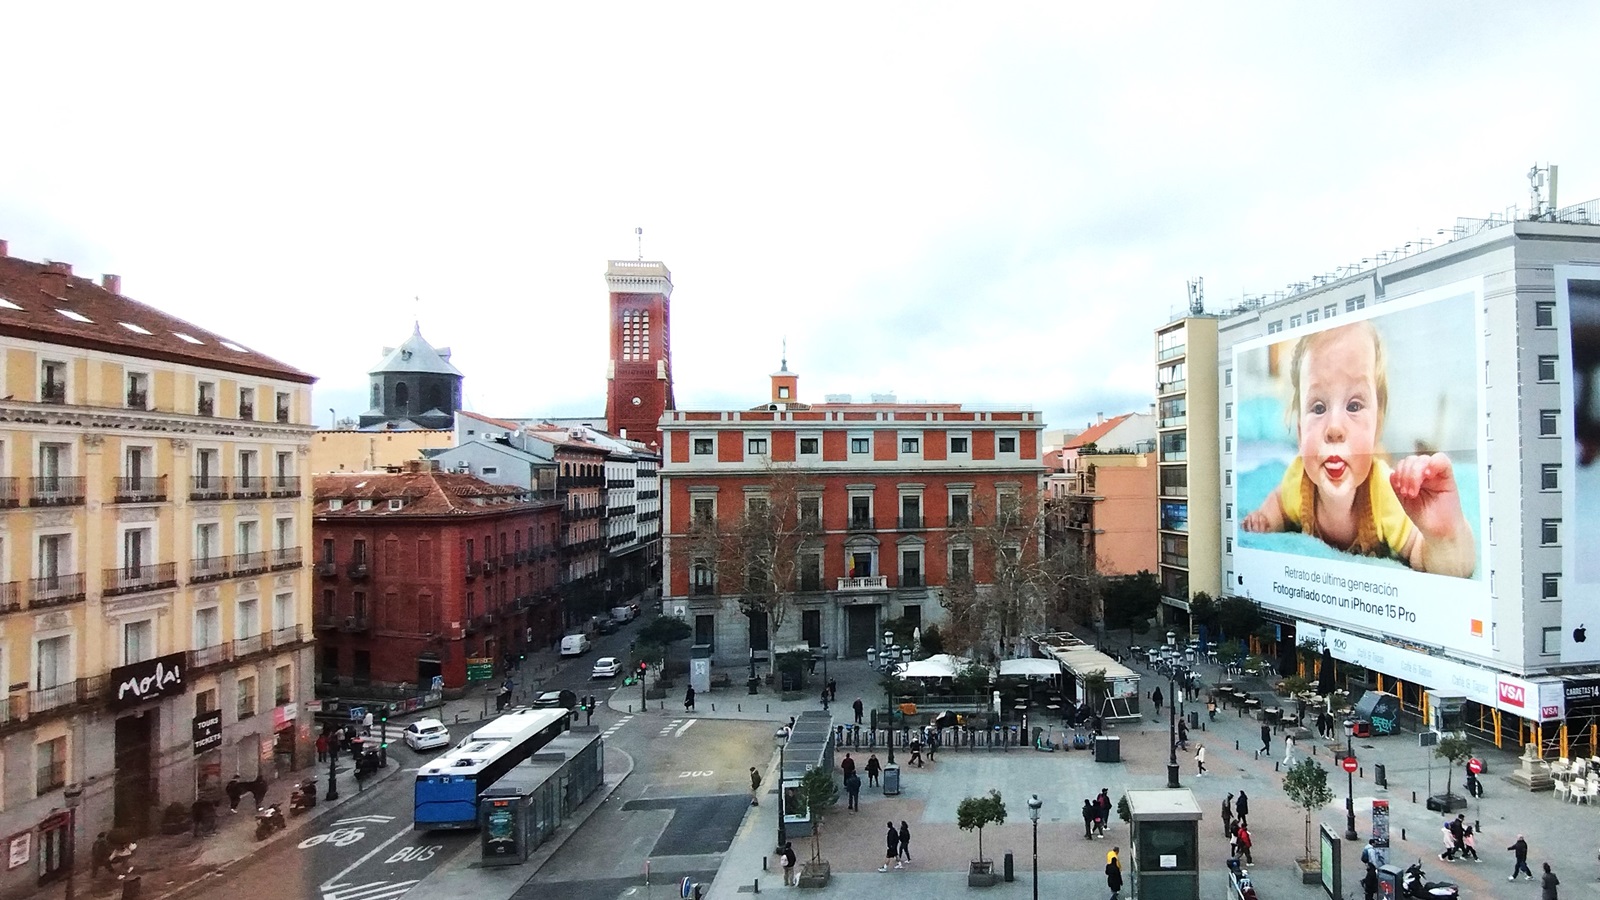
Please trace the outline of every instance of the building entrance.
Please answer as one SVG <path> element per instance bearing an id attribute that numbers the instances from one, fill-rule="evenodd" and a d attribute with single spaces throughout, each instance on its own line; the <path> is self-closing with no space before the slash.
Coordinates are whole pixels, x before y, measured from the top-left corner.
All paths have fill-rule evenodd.
<path id="1" fill-rule="evenodd" d="M 846 652 L 848 658 L 864 658 L 868 649 L 876 645 L 880 607 L 875 604 L 846 607 Z"/>
<path id="2" fill-rule="evenodd" d="M 121 717 L 116 720 L 114 740 L 115 776 L 113 800 L 113 816 L 116 827 L 132 829 L 136 834 L 144 835 L 151 824 L 151 811 L 158 808 L 155 779 L 152 764 L 154 756 L 153 739 L 158 730 L 155 726 L 157 711 L 148 710 L 140 714 Z"/>

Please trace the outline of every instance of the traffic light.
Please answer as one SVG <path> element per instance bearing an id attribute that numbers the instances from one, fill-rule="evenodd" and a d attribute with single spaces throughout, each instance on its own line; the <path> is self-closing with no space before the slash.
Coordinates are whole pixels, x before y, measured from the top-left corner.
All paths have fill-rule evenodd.
<path id="1" fill-rule="evenodd" d="M 640 678 L 642 678 L 647 674 L 648 664 L 646 661 L 641 660 L 638 665 L 638 670 Z"/>

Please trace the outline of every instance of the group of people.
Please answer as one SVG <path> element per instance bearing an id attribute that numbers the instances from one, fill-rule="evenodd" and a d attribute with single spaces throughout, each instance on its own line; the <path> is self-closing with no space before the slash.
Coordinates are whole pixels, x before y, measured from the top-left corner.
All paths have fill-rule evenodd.
<path id="1" fill-rule="evenodd" d="M 138 845 L 130 841 L 121 841 L 114 843 L 107 832 L 100 832 L 91 848 L 91 878 L 97 877 L 101 869 L 120 880 L 132 872 L 134 853 Z"/>
<path id="2" fill-rule="evenodd" d="M 1222 803 L 1221 814 L 1224 836 L 1229 841 L 1231 858 L 1241 858 L 1247 863 L 1253 865 L 1252 847 L 1253 839 L 1248 826 L 1249 800 L 1247 793 L 1241 789 L 1238 794 L 1228 793 Z"/>
<path id="3" fill-rule="evenodd" d="M 908 823 L 903 819 L 898 829 L 894 825 L 892 821 L 887 823 L 886 842 L 886 856 L 884 865 L 879 868 L 878 872 L 888 872 L 892 862 L 894 869 L 903 869 L 912 861 L 909 852 L 911 834 Z"/>
<path id="4" fill-rule="evenodd" d="M 1085 830 L 1085 839 L 1092 839 L 1096 837 L 1104 837 L 1106 827 L 1109 821 L 1112 805 L 1107 788 L 1102 788 L 1098 796 L 1092 800 L 1087 798 L 1083 800 L 1082 814 Z"/>
<path id="5" fill-rule="evenodd" d="M 1475 846 L 1475 839 L 1473 827 L 1465 822 L 1465 814 L 1458 814 L 1456 818 L 1443 821 L 1442 829 L 1444 849 L 1439 855 L 1441 861 L 1453 861 L 1459 856 L 1481 862 Z"/>

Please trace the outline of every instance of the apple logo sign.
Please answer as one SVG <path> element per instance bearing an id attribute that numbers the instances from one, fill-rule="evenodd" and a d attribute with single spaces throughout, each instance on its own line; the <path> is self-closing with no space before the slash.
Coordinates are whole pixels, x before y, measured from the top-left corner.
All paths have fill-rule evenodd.
<path id="1" fill-rule="evenodd" d="M 1586 640 L 1586 630 L 1585 625 L 1581 624 L 1572 631 L 1572 638 L 1575 643 L 1584 643 Z"/>

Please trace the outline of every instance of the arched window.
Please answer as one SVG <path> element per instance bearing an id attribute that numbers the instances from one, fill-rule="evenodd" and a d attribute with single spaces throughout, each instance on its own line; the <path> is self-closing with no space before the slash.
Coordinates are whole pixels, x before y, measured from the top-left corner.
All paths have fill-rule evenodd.
<path id="1" fill-rule="evenodd" d="M 398 382 L 395 386 L 394 393 L 396 408 L 403 410 L 408 409 L 409 391 L 408 383 L 402 382 Z"/>
<path id="2" fill-rule="evenodd" d="M 381 387 L 378 383 L 371 384 L 371 403 L 370 405 L 372 409 L 381 409 Z"/>

